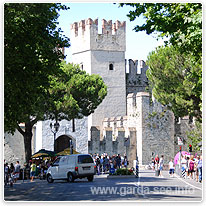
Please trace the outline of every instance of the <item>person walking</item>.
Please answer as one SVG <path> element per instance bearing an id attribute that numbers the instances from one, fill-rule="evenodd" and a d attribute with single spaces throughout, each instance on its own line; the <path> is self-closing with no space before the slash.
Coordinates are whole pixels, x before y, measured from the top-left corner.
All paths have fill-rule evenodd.
<path id="1" fill-rule="evenodd" d="M 197 168 L 200 157 L 198 155 L 195 159 L 194 164 L 194 169 L 196 178 L 196 182 L 200 181 L 199 180 L 199 173 L 198 168 Z"/>
<path id="2" fill-rule="evenodd" d="M 155 169 L 155 161 L 153 157 L 152 158 L 151 165 L 153 172 Z"/>
<path id="3" fill-rule="evenodd" d="M 194 160 L 194 156 L 192 154 L 189 161 L 189 170 L 190 178 L 193 179 L 194 167 L 194 162 L 195 164 Z"/>
<path id="4" fill-rule="evenodd" d="M 33 182 L 36 170 L 36 165 L 34 160 L 33 160 L 31 165 L 30 168 L 30 174 L 31 180 L 29 181 Z"/>
<path id="5" fill-rule="evenodd" d="M 117 169 L 118 168 L 119 169 L 121 165 L 121 158 L 119 153 L 116 158 Z"/>
<path id="6" fill-rule="evenodd" d="M 162 154 L 161 157 L 159 161 L 159 171 L 160 169 L 159 177 L 163 177 L 162 173 L 164 161 L 164 157 Z"/>
<path id="7" fill-rule="evenodd" d="M 127 168 L 128 162 L 126 154 L 124 157 L 123 163 L 125 168 Z"/>
<path id="8" fill-rule="evenodd" d="M 100 175 L 100 158 L 102 157 L 97 157 L 96 160 L 97 174 Z"/>
<path id="9" fill-rule="evenodd" d="M 181 173 L 182 171 L 182 176 L 185 180 L 186 176 L 187 165 L 187 161 L 186 156 L 183 156 L 182 160 L 181 158 L 181 164 L 182 166 L 181 171 L 182 169 Z"/>
<path id="10" fill-rule="evenodd" d="M 202 180 L 202 156 L 200 156 L 200 159 L 199 159 L 197 167 L 199 176 L 199 181 L 201 184 Z"/>
<path id="11" fill-rule="evenodd" d="M 174 163 L 172 158 L 169 163 L 169 171 L 170 177 L 174 177 Z"/>
<path id="12" fill-rule="evenodd" d="M 9 181 L 9 167 L 7 162 L 4 166 L 4 184 L 7 185 Z"/>
<path id="13" fill-rule="evenodd" d="M 17 179 L 18 179 L 20 174 L 20 170 L 21 166 L 20 167 L 19 161 L 16 161 L 16 164 L 14 166 L 14 183 L 16 183 Z"/>

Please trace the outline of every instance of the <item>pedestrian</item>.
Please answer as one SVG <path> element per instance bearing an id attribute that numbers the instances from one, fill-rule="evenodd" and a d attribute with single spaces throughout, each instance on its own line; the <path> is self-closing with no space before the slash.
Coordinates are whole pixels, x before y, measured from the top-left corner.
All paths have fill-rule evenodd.
<path id="1" fill-rule="evenodd" d="M 121 166 L 121 157 L 119 153 L 116 158 L 117 169 L 118 168 L 122 167 Z"/>
<path id="2" fill-rule="evenodd" d="M 97 174 L 100 175 L 100 158 L 98 156 L 96 160 Z"/>
<path id="3" fill-rule="evenodd" d="M 163 167 L 164 161 L 164 156 L 162 154 L 161 157 L 159 161 L 159 171 L 160 169 L 159 177 L 163 177 L 162 174 Z"/>
<path id="4" fill-rule="evenodd" d="M 151 165 L 153 172 L 155 169 L 155 161 L 153 157 L 152 158 Z"/>
<path id="5" fill-rule="evenodd" d="M 182 171 L 182 176 L 185 180 L 186 176 L 187 164 L 186 156 L 183 156 L 182 160 L 181 158 L 181 164 L 182 166 L 181 171 L 182 169 L 181 173 Z"/>
<path id="6" fill-rule="evenodd" d="M 174 163 L 172 158 L 169 163 L 169 171 L 170 177 L 174 177 Z"/>
<path id="7" fill-rule="evenodd" d="M 20 167 L 19 161 L 16 161 L 16 164 L 14 166 L 14 183 L 16 183 L 17 179 L 18 179 L 20 174 L 20 170 L 21 166 Z"/>
<path id="8" fill-rule="evenodd" d="M 124 157 L 123 163 L 125 168 L 127 168 L 128 162 L 126 154 Z"/>
<path id="9" fill-rule="evenodd" d="M 196 178 L 196 182 L 200 181 L 199 180 L 199 173 L 198 175 L 199 171 L 198 173 L 198 168 L 197 168 L 200 157 L 198 155 L 195 159 L 194 165 L 194 169 Z"/>
<path id="10" fill-rule="evenodd" d="M 199 176 L 199 181 L 201 184 L 202 180 L 202 156 L 200 156 L 200 159 L 199 159 L 197 167 Z"/>
<path id="11" fill-rule="evenodd" d="M 159 158 L 157 154 L 154 161 L 155 163 L 155 168 L 157 171 L 159 164 Z"/>
<path id="12" fill-rule="evenodd" d="M 191 178 L 188 176 L 190 176 L 189 171 L 189 162 L 190 158 L 191 157 L 187 156 L 187 166 L 186 170 L 187 174 L 187 178 Z"/>
<path id="13" fill-rule="evenodd" d="M 34 160 L 33 160 L 31 165 L 30 168 L 30 174 L 31 180 L 30 180 L 32 183 L 35 175 L 36 169 L 36 165 Z"/>
<path id="14" fill-rule="evenodd" d="M 194 167 L 194 162 L 195 164 L 194 160 L 194 156 L 192 154 L 189 161 L 189 170 L 190 178 L 193 179 Z"/>
<path id="15" fill-rule="evenodd" d="M 10 166 L 10 174 L 13 174 L 15 169 L 13 163 L 11 163 Z"/>
<path id="16" fill-rule="evenodd" d="M 4 168 L 4 184 L 7 185 L 9 181 L 9 168 L 8 163 L 5 163 Z"/>

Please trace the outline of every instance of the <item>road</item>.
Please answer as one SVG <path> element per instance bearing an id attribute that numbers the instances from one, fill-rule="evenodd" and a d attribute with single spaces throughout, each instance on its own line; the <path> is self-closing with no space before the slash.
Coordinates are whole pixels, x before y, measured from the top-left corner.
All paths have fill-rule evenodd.
<path id="1" fill-rule="evenodd" d="M 4 200 L 7 201 L 145 201 L 191 201 L 202 201 L 202 184 L 189 179 L 185 180 L 176 176 L 174 178 L 170 178 L 167 171 L 163 171 L 163 178 L 155 177 L 154 172 L 150 170 L 140 171 L 140 178 L 120 178 L 108 179 L 106 175 L 95 176 L 94 181 L 89 183 L 86 179 L 79 179 L 72 183 L 68 183 L 65 181 L 56 181 L 50 184 L 46 181 L 37 179 L 33 182 L 19 180 L 11 189 L 9 186 L 4 187 Z"/>

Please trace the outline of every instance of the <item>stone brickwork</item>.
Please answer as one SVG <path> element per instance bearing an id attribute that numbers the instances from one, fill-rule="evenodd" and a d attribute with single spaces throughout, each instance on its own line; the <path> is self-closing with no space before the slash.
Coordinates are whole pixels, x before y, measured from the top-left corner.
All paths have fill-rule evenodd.
<path id="1" fill-rule="evenodd" d="M 127 95 L 132 93 L 137 94 L 137 92 L 144 92 L 146 88 L 148 85 L 148 80 L 146 74 L 146 70 L 147 72 L 148 67 L 143 60 L 140 60 L 139 63 L 140 72 L 138 74 L 138 60 L 132 61 L 134 60 L 130 59 L 128 61 L 129 67 L 129 71 L 126 75 L 126 93 Z M 127 66 L 127 61 L 125 61 L 125 62 Z"/>
<path id="2" fill-rule="evenodd" d="M 15 164 L 17 159 L 22 167 L 25 161 L 25 155 L 24 142 L 24 138 L 21 133 L 19 133 L 16 129 L 16 131 L 14 134 L 14 135 L 8 133 L 4 133 L 4 158 L 7 163 L 11 163 Z M 32 145 L 32 153 L 34 153 L 35 149 L 35 137 L 36 129 L 34 126 L 33 130 Z M 23 128 L 25 127 L 21 126 L 23 130 L 25 129 Z"/>
<path id="3" fill-rule="evenodd" d="M 65 135 L 72 139 L 73 145 L 75 150 L 81 153 L 88 153 L 88 131 L 87 118 L 82 118 L 84 119 L 75 119 L 75 131 L 73 131 L 72 124 L 72 122 L 71 121 L 63 120 L 59 122 L 60 125 L 59 130 L 56 135 L 56 139 L 58 139 L 60 136 Z M 43 135 L 42 142 L 43 147 L 42 148 L 49 150 L 54 150 L 54 135 L 51 130 L 50 125 L 51 121 L 48 120 L 43 122 L 43 128 L 42 135 Z M 68 148 L 69 146 L 69 141 L 68 143 Z"/>
<path id="4" fill-rule="evenodd" d="M 102 77 L 108 89 L 107 95 L 103 101 L 98 107 L 92 115 L 79 120 L 75 120 L 75 130 L 71 121 L 61 120 L 60 127 L 56 135 L 56 139 L 64 137 L 65 145 L 67 140 L 72 139 L 75 150 L 81 153 L 96 153 L 101 154 L 105 152 L 111 155 L 116 154 L 127 155 L 130 163 L 138 157 L 140 165 L 148 164 L 156 154 L 165 156 L 165 163 L 178 152 L 177 139 L 178 135 L 183 137 L 185 145 L 187 140 L 186 135 L 186 131 L 191 130 L 194 126 L 189 123 L 188 119 L 182 119 L 179 123 L 175 121 L 173 113 L 169 111 L 146 92 L 148 84 L 148 80 L 146 74 L 148 67 L 143 60 L 125 60 L 126 42 L 126 23 L 118 21 L 114 23 L 111 21 L 102 20 L 102 33 L 98 34 L 98 20 L 88 19 L 76 22 L 71 25 L 72 60 L 74 64 L 79 64 L 81 68 L 90 74 L 97 74 Z M 50 125 L 51 121 L 47 121 L 39 122 L 34 133 L 33 152 L 43 149 L 54 150 L 54 135 L 51 131 Z M 17 160 L 24 161 L 23 137 L 16 131 L 15 138 L 5 133 L 5 158 L 8 162 Z M 183 150 L 188 149 L 183 145 Z"/>
<path id="5" fill-rule="evenodd" d="M 145 165 L 150 163 L 152 157 L 154 157 L 157 153 L 159 156 L 164 155 L 165 159 L 165 162 L 169 162 L 170 158 L 174 157 L 175 152 L 174 143 L 174 118 L 173 114 L 161 105 L 156 102 L 150 103 L 150 98 L 149 93 L 143 92 L 139 92 L 136 94 L 128 94 L 127 99 L 127 109 L 128 115 L 126 116 L 109 118 L 105 118 L 103 122 L 103 133 L 102 131 L 104 137 L 102 141 L 100 139 L 100 135 L 101 131 L 96 128 L 94 132 L 91 133 L 91 141 L 89 141 L 89 153 L 102 153 L 106 152 L 110 155 L 118 153 L 122 155 L 127 154 L 129 161 L 132 162 L 134 161 L 138 155 L 138 158 L 140 165 Z"/>
<path id="6" fill-rule="evenodd" d="M 125 70 L 125 61 L 126 39 L 126 23 L 124 22 L 117 21 L 113 24 L 111 20 L 107 21 L 103 19 L 102 22 L 102 32 L 100 35 L 98 32 L 98 19 L 93 20 L 89 18 L 90 19 L 83 20 L 79 22 L 76 22 L 71 25 L 72 59 L 73 62 L 80 65 L 87 73 L 92 74 L 99 74 L 103 79 L 108 88 L 107 95 L 103 101 L 89 118 L 90 126 L 102 126 L 102 119 L 117 116 L 122 116 L 126 115 L 126 92 L 125 81 L 126 77 Z"/>

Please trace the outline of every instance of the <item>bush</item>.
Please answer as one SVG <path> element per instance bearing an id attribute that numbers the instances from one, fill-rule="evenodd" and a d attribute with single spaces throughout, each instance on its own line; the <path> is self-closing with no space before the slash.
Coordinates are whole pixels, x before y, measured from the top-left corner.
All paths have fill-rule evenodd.
<path id="1" fill-rule="evenodd" d="M 116 170 L 114 174 L 109 173 L 111 174 L 109 175 L 133 175 L 133 170 L 132 169 L 120 168 Z"/>

